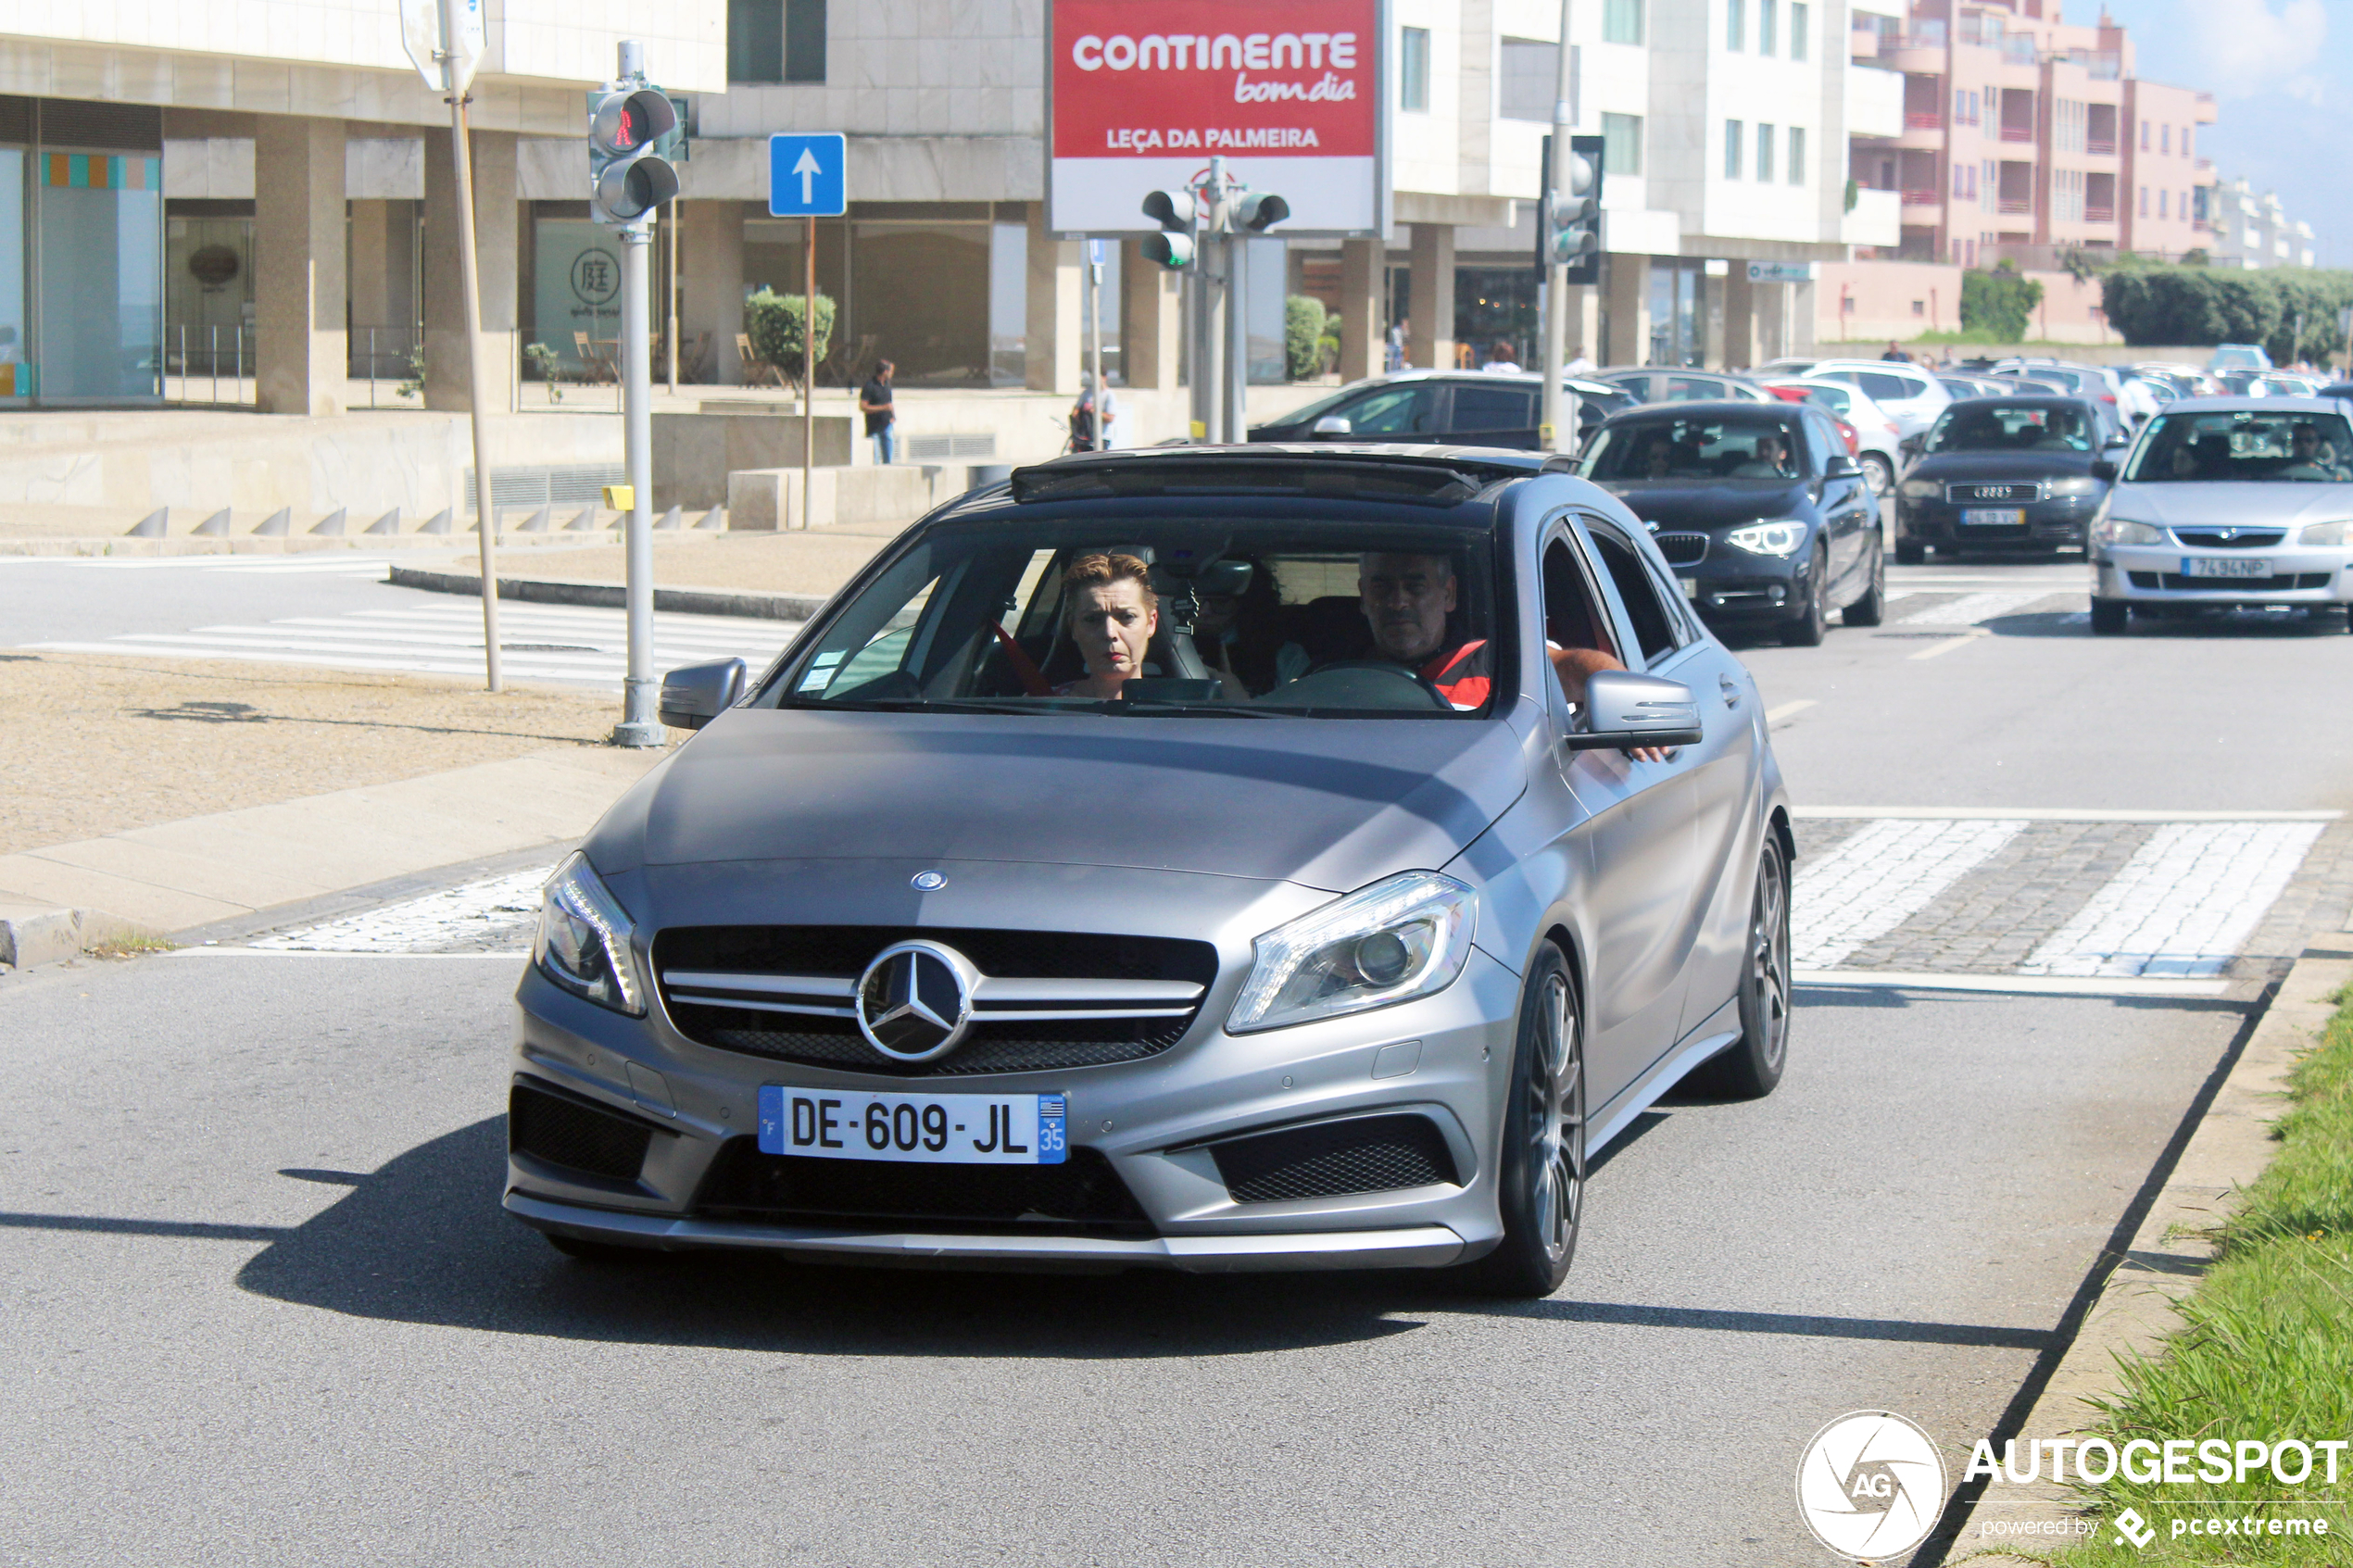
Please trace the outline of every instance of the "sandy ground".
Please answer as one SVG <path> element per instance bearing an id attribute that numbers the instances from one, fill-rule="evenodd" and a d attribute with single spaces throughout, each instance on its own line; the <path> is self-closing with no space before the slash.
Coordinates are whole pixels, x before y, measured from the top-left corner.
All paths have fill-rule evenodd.
<path id="1" fill-rule="evenodd" d="M 825 595 L 840 587 L 873 556 L 904 530 L 904 525 L 873 524 L 798 532 L 731 534 L 661 544 L 655 555 L 655 580 L 659 586 Z M 499 575 L 617 583 L 625 579 L 624 553 L 618 545 L 575 549 L 542 546 L 513 567 L 502 558 Z"/>
<path id="2" fill-rule="evenodd" d="M 556 746 L 601 744 L 618 717 L 618 697 L 517 686 L 498 695 L 429 677 L 73 654 L 10 652 L 0 659 L 0 853 L 514 757 Z"/>

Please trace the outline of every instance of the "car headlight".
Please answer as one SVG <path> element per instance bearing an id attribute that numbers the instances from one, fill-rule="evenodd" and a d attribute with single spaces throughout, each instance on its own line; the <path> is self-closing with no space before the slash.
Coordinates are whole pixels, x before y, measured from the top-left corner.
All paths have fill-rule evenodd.
<path id="1" fill-rule="evenodd" d="M 1900 492 L 1905 498 L 1915 500 L 1930 500 L 1937 497 L 1942 488 L 1938 481 L 1916 478 L 1904 481 Z"/>
<path id="2" fill-rule="evenodd" d="M 2167 536 L 2164 530 L 2149 523 L 2110 516 L 2098 521 L 2094 530 L 2095 542 L 2103 546 L 2163 544 Z"/>
<path id="3" fill-rule="evenodd" d="M 1467 886 L 1441 873 L 1424 871 L 1400 873 L 1354 892 L 1256 938 L 1253 967 L 1228 1017 L 1227 1028 L 1232 1035 L 1264 1031 L 1391 1005 L 1439 992 L 1453 982 L 1466 962 L 1474 930 L 1474 895 Z"/>
<path id="4" fill-rule="evenodd" d="M 2052 496 L 2079 496 L 2098 494 L 2102 487 L 2101 483 L 2089 475 L 2055 478 L 2046 483 L 2046 493 Z"/>
<path id="5" fill-rule="evenodd" d="M 1726 535 L 1726 542 L 1732 546 L 1755 554 L 1773 557 L 1786 557 L 1799 549 L 1806 542 L 1808 527 L 1804 521 L 1793 520 L 1766 521 L 1734 529 Z"/>
<path id="6" fill-rule="evenodd" d="M 2306 546 L 2341 546 L 2347 545 L 2348 531 L 2353 531 L 2353 521 L 2334 521 L 2304 526 L 2299 535 L 2299 543 Z"/>
<path id="7" fill-rule="evenodd" d="M 645 1014 L 644 990 L 631 946 L 633 923 L 597 876 L 584 854 L 575 851 L 545 884 L 540 920 L 534 947 L 535 963 L 556 984 L 593 1002 L 636 1017 Z"/>

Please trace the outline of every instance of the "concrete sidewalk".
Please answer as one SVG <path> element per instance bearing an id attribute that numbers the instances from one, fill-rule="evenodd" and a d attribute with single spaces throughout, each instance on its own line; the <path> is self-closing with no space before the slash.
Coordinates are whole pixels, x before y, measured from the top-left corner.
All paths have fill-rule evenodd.
<path id="1" fill-rule="evenodd" d="M 65 957 L 127 930 L 173 933 L 462 861 L 551 845 L 582 835 L 620 795 L 669 752 L 570 746 L 401 780 L 227 811 L 0 856 L 0 960 L 21 966 Z"/>

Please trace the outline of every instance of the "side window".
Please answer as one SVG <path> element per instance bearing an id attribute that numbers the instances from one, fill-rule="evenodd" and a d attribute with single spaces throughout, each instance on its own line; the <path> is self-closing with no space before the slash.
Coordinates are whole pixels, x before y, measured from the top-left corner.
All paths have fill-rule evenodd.
<path id="1" fill-rule="evenodd" d="M 1537 423 L 1534 389 L 1514 384 L 1484 386 L 1472 383 L 1456 383 L 1453 393 L 1453 410 L 1449 428 L 1457 432 L 1470 432 L 1533 429 Z"/>
<path id="2" fill-rule="evenodd" d="M 1665 606 L 1651 576 L 1631 546 L 1596 528 L 1592 533 L 1603 565 L 1608 572 L 1627 610 L 1646 664 L 1655 664 L 1671 654 L 1679 645 L 1679 621 Z"/>
<path id="3" fill-rule="evenodd" d="M 1858 372 L 1854 379 L 1865 395 L 1877 401 L 1904 401 L 1921 394 L 1902 376 L 1879 372 Z"/>
<path id="4" fill-rule="evenodd" d="M 1811 450 L 1807 472 L 1819 474 L 1832 458 L 1846 455 L 1843 441 L 1827 416 L 1817 409 L 1806 408 L 1803 423 Z"/>
<path id="5" fill-rule="evenodd" d="M 1384 434 L 1431 433 L 1435 425 L 1436 388 L 1427 383 L 1416 383 L 1376 391 L 1354 404 L 1337 411 L 1350 419 L 1353 433 Z"/>
<path id="6" fill-rule="evenodd" d="M 1726 395 L 1720 384 L 1708 378 L 1687 376 L 1669 376 L 1664 401 L 1699 401 L 1718 399 Z"/>
<path id="7" fill-rule="evenodd" d="M 1617 651 L 1606 609 L 1597 598 L 1567 540 L 1556 538 L 1546 549 L 1543 559 L 1544 635 L 1547 642 L 1564 649 L 1585 649 L 1616 658 Z"/>

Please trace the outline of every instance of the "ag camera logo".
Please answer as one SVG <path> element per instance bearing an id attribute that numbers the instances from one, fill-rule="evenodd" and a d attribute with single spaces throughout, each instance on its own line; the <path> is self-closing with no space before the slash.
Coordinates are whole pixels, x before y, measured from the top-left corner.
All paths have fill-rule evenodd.
<path id="1" fill-rule="evenodd" d="M 1802 1517 L 1817 1538 L 1832 1552 L 1857 1562 L 1882 1560 L 1907 1552 L 1926 1538 L 1943 1506 L 1945 1493 L 1945 1467 L 1934 1444 L 1918 1425 L 1890 1411 L 1856 1411 L 1834 1419 L 1816 1434 L 1801 1455 L 1796 1479 L 1796 1500 Z"/>

